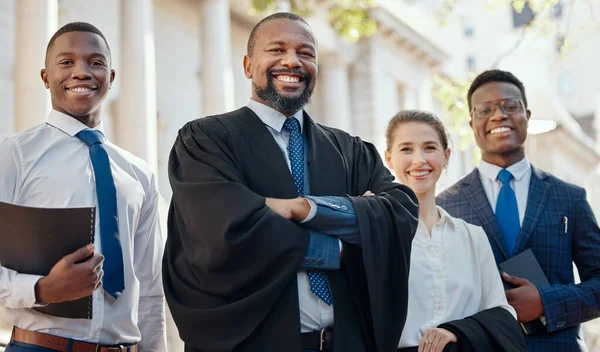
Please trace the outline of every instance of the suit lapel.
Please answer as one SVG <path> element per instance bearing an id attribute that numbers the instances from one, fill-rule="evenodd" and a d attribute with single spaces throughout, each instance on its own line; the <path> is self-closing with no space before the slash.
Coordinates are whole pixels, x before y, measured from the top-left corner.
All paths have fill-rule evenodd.
<path id="1" fill-rule="evenodd" d="M 264 170 L 264 176 L 273 182 L 269 182 L 269 194 L 264 195 L 279 198 L 294 198 L 298 196 L 296 187 L 294 181 L 283 154 L 267 127 L 253 111 L 247 107 L 243 107 L 244 113 L 240 116 L 244 126 L 239 126 L 240 129 L 245 129 L 243 136 L 249 136 L 245 139 L 250 143 L 250 149 L 257 151 L 252 154 L 252 165 L 259 170 Z"/>
<path id="2" fill-rule="evenodd" d="M 521 252 L 524 248 L 530 236 L 535 230 L 543 212 L 550 191 L 551 185 L 547 182 L 545 180 L 547 176 L 544 172 L 531 166 L 531 178 L 529 186 L 528 196 L 525 215 L 514 252 L 515 255 Z"/>
<path id="3" fill-rule="evenodd" d="M 350 192 L 346 183 L 339 180 L 346 180 L 346 163 L 344 158 L 337 146 L 337 142 L 329 138 L 327 133 L 318 125 L 316 125 L 306 112 L 304 115 L 304 125 L 308 128 L 309 148 L 309 155 L 307 160 L 309 167 L 310 189 L 312 195 L 320 196 L 335 195 L 341 196 Z"/>
<path id="4" fill-rule="evenodd" d="M 470 204 L 480 221 L 484 230 L 488 236 L 497 246 L 505 259 L 509 259 L 508 250 L 505 241 L 491 207 L 488 199 L 481 182 L 478 169 L 475 169 L 472 173 L 467 176 L 463 181 L 465 195 Z"/>

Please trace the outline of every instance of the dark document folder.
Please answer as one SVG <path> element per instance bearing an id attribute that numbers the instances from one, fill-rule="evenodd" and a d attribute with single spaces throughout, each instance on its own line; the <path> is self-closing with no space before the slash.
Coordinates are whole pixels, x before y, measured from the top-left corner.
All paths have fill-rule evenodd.
<path id="1" fill-rule="evenodd" d="M 550 285 L 549 282 L 531 249 L 529 249 L 499 264 L 500 270 L 507 273 L 510 275 L 525 278 L 538 287 L 545 287 Z M 539 318 L 528 323 L 522 323 L 521 325 L 526 335 L 538 335 L 546 333 L 546 328 Z M 506 291 L 515 287 L 502 279 Z"/>
<path id="2" fill-rule="evenodd" d="M 47 275 L 55 264 L 63 257 L 94 241 L 95 208 L 71 208 L 55 209 L 26 207 L 0 202 L 0 265 L 24 274 Z M 77 300 L 52 304 L 34 309 L 40 312 L 55 316 L 69 318 L 92 319 L 92 297 L 88 296 Z"/>

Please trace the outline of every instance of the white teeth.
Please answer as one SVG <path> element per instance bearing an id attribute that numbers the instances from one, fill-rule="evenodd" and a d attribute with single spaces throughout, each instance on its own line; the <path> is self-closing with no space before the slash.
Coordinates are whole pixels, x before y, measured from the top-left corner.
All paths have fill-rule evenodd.
<path id="1" fill-rule="evenodd" d="M 296 83 L 300 81 L 299 77 L 295 76 L 291 76 L 282 75 L 275 77 L 280 81 L 288 83 Z"/>
<path id="2" fill-rule="evenodd" d="M 410 175 L 414 177 L 421 177 L 429 174 L 432 172 L 429 170 L 427 171 L 418 171 L 420 172 L 413 171 L 409 172 Z"/>
<path id="3" fill-rule="evenodd" d="M 493 134 L 507 132 L 511 131 L 511 129 L 507 127 L 497 127 L 499 128 L 495 128 L 490 131 L 490 134 Z"/>
<path id="4" fill-rule="evenodd" d="M 69 90 L 76 92 L 87 92 L 92 90 L 91 88 L 83 87 L 75 87 L 77 88 L 72 88 Z"/>

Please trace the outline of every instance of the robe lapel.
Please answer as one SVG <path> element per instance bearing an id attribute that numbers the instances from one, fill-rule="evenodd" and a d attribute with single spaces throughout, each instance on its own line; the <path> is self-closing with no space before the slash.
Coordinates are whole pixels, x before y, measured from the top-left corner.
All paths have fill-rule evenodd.
<path id="1" fill-rule="evenodd" d="M 550 191 L 551 185 L 545 180 L 547 176 L 544 172 L 535 168 L 532 165 L 532 169 L 525 215 L 521 228 L 515 249 L 514 254 L 515 255 L 522 252 L 530 236 L 535 230 L 543 212 Z"/>
<path id="2" fill-rule="evenodd" d="M 272 180 L 269 184 L 269 194 L 262 195 L 278 198 L 294 198 L 298 196 L 296 187 L 284 156 L 280 148 L 275 141 L 272 135 L 259 117 L 250 108 L 242 107 L 245 111 L 241 119 L 244 125 L 239 129 L 245 129 L 244 136 L 250 136 L 246 139 L 250 145 L 251 150 L 257 151 L 252 153 L 252 159 L 249 163 L 257 170 L 263 170 L 265 178 Z"/>
<path id="3" fill-rule="evenodd" d="M 309 155 L 307 160 L 309 167 L 310 189 L 312 195 L 321 196 L 341 196 L 349 193 L 349 188 L 346 181 L 347 179 L 346 161 L 339 149 L 336 141 L 318 125 L 314 123 L 306 112 L 304 115 L 304 125 L 308 127 L 309 149 Z"/>
<path id="4" fill-rule="evenodd" d="M 496 244 L 505 260 L 509 258 L 508 250 L 503 236 L 482 185 L 479 174 L 478 169 L 476 169 L 463 180 L 464 190 L 465 196 L 469 202 L 474 211 L 477 215 L 488 238 Z"/>

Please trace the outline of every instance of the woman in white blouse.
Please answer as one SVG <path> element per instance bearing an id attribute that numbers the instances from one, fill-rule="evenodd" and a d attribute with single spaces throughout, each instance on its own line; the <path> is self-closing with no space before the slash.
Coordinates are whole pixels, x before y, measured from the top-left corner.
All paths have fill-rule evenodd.
<path id="1" fill-rule="evenodd" d="M 409 298 L 407 319 L 398 347 L 403 348 L 412 347 L 420 352 L 443 351 L 446 345 L 457 340 L 456 334 L 444 328 L 437 328 L 440 324 L 470 316 L 487 309 L 501 307 L 508 311 L 516 319 L 516 312 L 507 302 L 499 273 L 486 235 L 481 228 L 452 217 L 435 203 L 436 184 L 442 172 L 447 166 L 451 152 L 448 146 L 448 138 L 444 126 L 436 116 L 428 112 L 415 110 L 401 111 L 389 122 L 386 133 L 387 147 L 385 154 L 386 163 L 392 169 L 400 182 L 409 186 L 416 193 L 419 203 L 419 224 L 412 245 L 409 280 Z"/>

